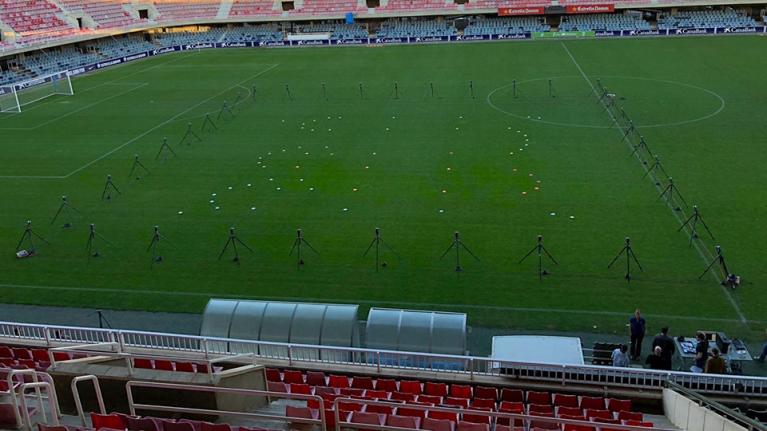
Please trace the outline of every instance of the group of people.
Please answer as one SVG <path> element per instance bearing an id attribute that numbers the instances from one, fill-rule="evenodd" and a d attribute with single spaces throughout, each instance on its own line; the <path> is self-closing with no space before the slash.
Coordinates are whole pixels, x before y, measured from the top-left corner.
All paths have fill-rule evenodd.
<path id="1" fill-rule="evenodd" d="M 636 309 L 635 313 L 629 320 L 630 346 L 622 344 L 612 352 L 612 362 L 614 367 L 629 367 L 632 361 L 641 361 L 643 340 L 646 333 L 646 320 L 642 317 L 640 309 Z M 709 344 L 705 335 L 700 332 L 696 334 L 697 343 L 694 364 L 691 368 L 692 372 L 703 373 L 724 374 L 726 370 L 726 363 L 718 348 L 714 347 L 709 354 Z M 650 369 L 661 370 L 672 370 L 672 359 L 676 349 L 674 341 L 668 334 L 669 328 L 664 326 L 654 338 L 652 344 L 652 352 L 646 357 L 644 362 Z"/>

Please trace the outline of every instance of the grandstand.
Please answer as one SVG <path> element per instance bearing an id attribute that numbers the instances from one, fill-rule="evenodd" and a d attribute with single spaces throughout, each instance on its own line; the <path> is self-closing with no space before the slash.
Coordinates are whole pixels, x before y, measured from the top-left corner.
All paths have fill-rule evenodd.
<path id="1" fill-rule="evenodd" d="M 545 32 L 550 30 L 550 26 L 542 18 L 534 17 L 512 17 L 490 18 L 480 18 L 471 21 L 467 27 L 463 30 L 463 35 L 468 36 L 495 35 L 508 35 L 529 32 Z"/>
<path id="2" fill-rule="evenodd" d="M 639 30 L 651 30 L 651 24 L 642 18 L 642 14 L 638 12 L 633 13 L 611 14 L 575 15 L 563 17 L 559 29 L 563 31 L 606 31 Z"/>

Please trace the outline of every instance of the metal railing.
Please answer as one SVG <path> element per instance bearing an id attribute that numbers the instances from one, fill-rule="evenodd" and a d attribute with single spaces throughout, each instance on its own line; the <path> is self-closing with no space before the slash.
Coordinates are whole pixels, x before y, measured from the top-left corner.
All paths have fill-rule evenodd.
<path id="1" fill-rule="evenodd" d="M 30 369 L 11 369 L 6 371 L 6 377 L 8 384 L 11 403 L 14 411 L 15 421 L 16 428 L 21 428 L 32 429 L 32 422 L 30 416 L 30 412 L 27 406 L 27 398 L 26 391 L 30 389 L 34 389 L 36 402 L 44 422 L 57 425 L 61 415 L 58 406 L 59 406 L 54 383 L 52 378 L 49 374 Z M 51 418 L 49 422 L 45 408 L 45 401 L 47 401 Z M 26 382 L 26 376 L 31 378 L 32 382 Z"/>
<path id="2" fill-rule="evenodd" d="M 560 365 L 502 361 L 485 357 L 450 355 L 357 348 L 295 344 L 136 331 L 37 325 L 0 321 L 0 339 L 5 338 L 20 344 L 43 344 L 50 348 L 90 344 L 116 346 L 117 353 L 139 357 L 151 350 L 154 357 L 175 358 L 187 361 L 194 355 L 214 361 L 235 360 L 243 356 L 278 366 L 297 367 L 318 365 L 330 368 L 335 365 L 354 366 L 363 374 L 385 374 L 390 370 L 409 370 L 449 375 L 459 374 L 472 381 L 476 376 L 497 377 L 519 380 L 525 379 L 564 385 L 572 384 L 587 385 L 603 388 L 607 387 L 661 390 L 668 381 L 705 394 L 738 395 L 756 397 L 767 397 L 767 378 L 751 376 L 718 375 L 587 365 Z"/>
<path id="3" fill-rule="evenodd" d="M 190 414 L 235 416 L 252 419 L 256 419 L 292 422 L 319 426 L 320 431 L 326 431 L 324 401 L 320 396 L 247 389 L 230 388 L 140 381 L 128 381 L 126 385 L 126 393 L 128 401 L 130 414 L 136 417 L 136 410 L 143 410 Z M 228 410 L 187 407 L 137 403 L 134 398 L 133 388 L 148 388 L 173 390 L 175 395 L 178 399 L 184 399 L 177 393 L 185 391 L 219 394 L 230 394 L 242 397 L 251 396 L 299 400 L 316 402 L 319 407 L 319 419 L 296 417 L 263 413 L 234 411 Z"/>
<path id="4" fill-rule="evenodd" d="M 107 414 L 100 385 L 97 377 L 93 375 L 84 375 L 73 378 L 70 385 L 74 400 L 77 414 L 81 421 L 83 427 L 87 427 L 86 419 L 78 387 L 78 383 L 84 381 L 93 381 L 94 390 L 99 409 L 99 413 L 103 415 Z"/>

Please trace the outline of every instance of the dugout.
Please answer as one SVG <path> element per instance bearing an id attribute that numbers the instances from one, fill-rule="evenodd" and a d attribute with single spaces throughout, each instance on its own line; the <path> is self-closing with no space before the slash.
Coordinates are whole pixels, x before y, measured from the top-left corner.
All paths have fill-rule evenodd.
<path id="1" fill-rule="evenodd" d="M 366 348 L 373 349 L 430 353 L 444 355 L 467 355 L 467 316 L 463 313 L 457 313 L 377 308 L 371 308 L 368 315 L 366 330 Z M 389 360 L 396 361 L 398 365 L 408 365 L 417 366 L 420 362 L 428 361 L 431 366 L 435 366 L 433 359 L 421 356 L 408 358 L 398 356 Z M 463 360 L 458 359 L 454 362 L 443 360 L 443 364 L 436 365 L 451 369 L 462 369 L 465 365 Z"/>
<path id="2" fill-rule="evenodd" d="M 211 299 L 205 308 L 200 332 L 201 336 L 284 343 L 345 347 L 359 347 L 361 343 L 357 321 L 358 305 L 323 304 Z M 287 347 L 279 345 L 255 345 L 224 341 L 208 343 L 225 352 L 238 353 L 256 353 L 262 355 L 287 357 Z M 296 359 L 345 359 L 346 354 L 328 349 L 304 348 L 293 348 L 292 357 Z"/>

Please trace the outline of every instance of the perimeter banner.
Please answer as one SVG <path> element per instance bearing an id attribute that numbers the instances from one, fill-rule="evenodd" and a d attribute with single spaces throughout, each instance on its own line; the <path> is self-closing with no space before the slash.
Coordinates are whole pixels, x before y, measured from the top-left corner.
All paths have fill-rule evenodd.
<path id="1" fill-rule="evenodd" d="M 607 13 L 611 13 L 615 11 L 615 4 L 594 4 L 586 5 L 567 5 L 565 9 L 566 13 L 571 14 L 586 14 Z"/>
<path id="2" fill-rule="evenodd" d="M 498 7 L 498 16 L 509 16 L 532 15 L 543 15 L 545 10 L 543 6 L 539 7 L 514 6 L 512 7 Z"/>
<path id="3" fill-rule="evenodd" d="M 595 37 L 595 31 L 560 31 L 558 32 L 532 32 L 532 39 L 549 39 L 572 38 Z"/>

